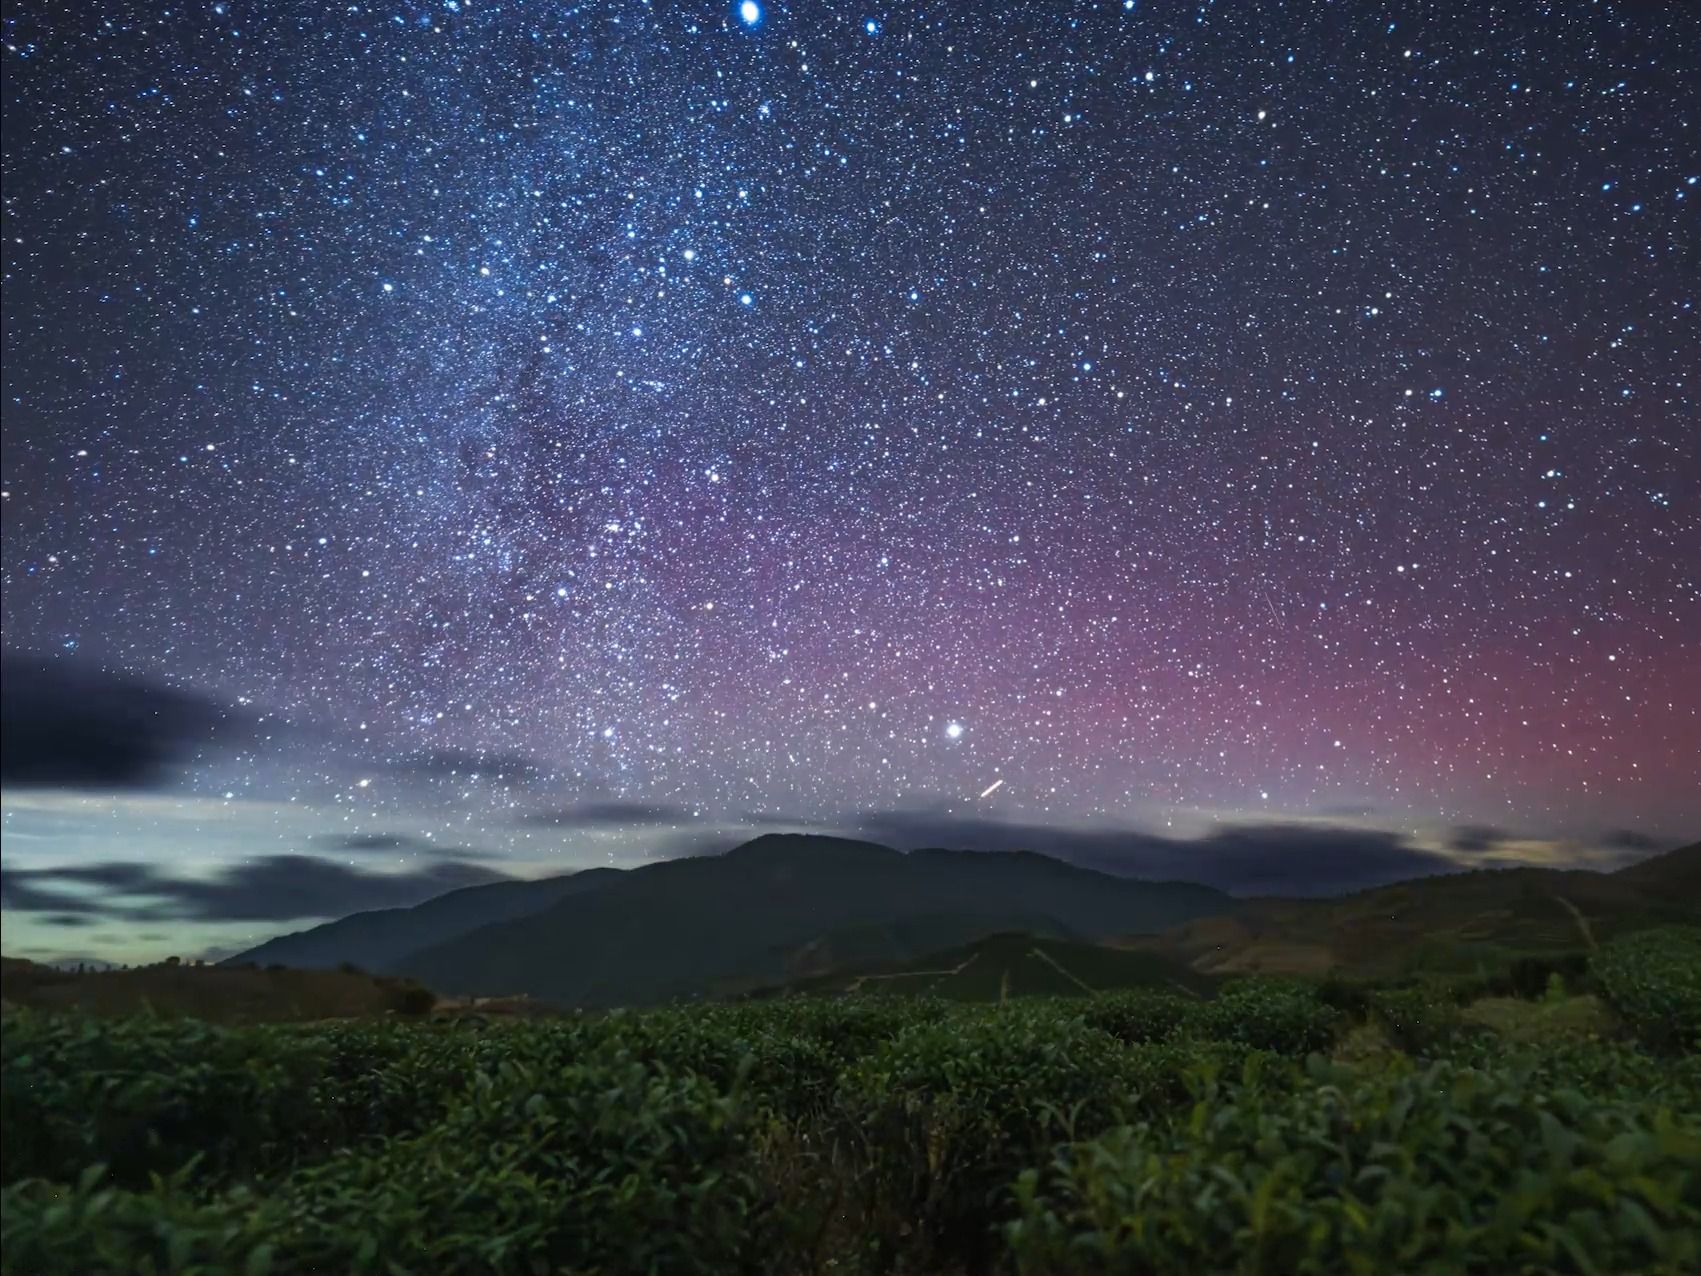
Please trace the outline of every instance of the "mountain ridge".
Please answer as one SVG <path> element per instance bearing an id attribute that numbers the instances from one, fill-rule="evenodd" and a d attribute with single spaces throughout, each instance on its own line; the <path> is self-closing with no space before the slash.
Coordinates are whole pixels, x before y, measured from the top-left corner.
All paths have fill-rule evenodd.
<path id="1" fill-rule="evenodd" d="M 860 930 L 868 946 L 855 954 L 900 958 L 1021 924 L 1088 938 L 1150 931 L 1233 906 L 1225 893 L 1192 883 L 1153 883 L 1108 874 L 1034 852 L 900 851 L 877 843 L 807 834 L 765 834 L 719 855 L 677 858 L 628 869 L 599 869 L 562 878 L 467 888 L 407 910 L 362 914 L 271 941 L 226 960 L 228 964 L 285 961 L 322 967 L 348 961 L 387 973 L 410 975 L 447 994 L 487 995 L 521 993 L 567 1005 L 641 1004 L 749 988 L 808 968 L 807 949 L 842 947 Z"/>
<path id="2" fill-rule="evenodd" d="M 1031 850 L 985 852 L 932 847 L 903 852 L 876 842 L 812 834 L 771 833 L 715 854 L 464 888 L 410 908 L 362 913 L 269 941 L 226 961 L 328 968 L 347 962 L 385 974 L 409 975 L 448 995 L 526 994 L 559 1004 L 597 1007 L 733 994 L 877 962 L 897 963 L 1016 930 L 1045 939 L 1148 950 L 1203 972 L 1315 973 L 1334 969 L 1380 969 L 1417 956 L 1444 936 L 1469 958 L 1497 961 L 1505 953 L 1580 944 L 1588 934 L 1614 934 L 1630 921 L 1688 920 L 1696 912 L 1683 902 L 1683 888 L 1701 868 L 1701 843 L 1675 849 L 1611 872 L 1530 867 L 1467 869 L 1321 899 L 1239 899 L 1197 883 L 1126 878 Z"/>

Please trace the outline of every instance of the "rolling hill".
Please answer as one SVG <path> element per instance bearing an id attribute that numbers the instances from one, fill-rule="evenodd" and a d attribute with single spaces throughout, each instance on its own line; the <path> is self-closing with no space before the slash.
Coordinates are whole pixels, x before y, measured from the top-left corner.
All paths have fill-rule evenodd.
<path id="1" fill-rule="evenodd" d="M 1229 897 L 1203 886 L 1121 879 L 1031 853 L 914 852 L 905 854 L 875 844 L 823 837 L 769 835 L 719 856 L 666 861 L 619 875 L 592 892 L 569 897 L 535 914 L 478 930 L 411 955 L 398 968 L 444 993 L 525 992 L 541 1000 L 586 1007 L 646 1004 L 709 995 L 729 995 L 778 981 L 807 967 L 809 949 L 824 937 L 868 927 L 886 927 L 889 940 L 919 955 L 942 946 L 923 926 L 901 926 L 939 913 L 955 916 L 959 935 L 979 917 L 983 935 L 1002 927 L 1013 914 L 1040 915 L 1077 934 L 1103 938 L 1129 927 L 1150 931 L 1229 908 Z"/>
<path id="2" fill-rule="evenodd" d="M 629 870 L 601 869 L 567 878 L 470 888 L 410 909 L 358 915 L 241 953 L 226 964 L 280 962 L 322 967 L 348 961 L 370 969 L 415 977 L 442 994 L 524 994 L 559 1005 L 608 1007 L 741 992 L 848 962 L 909 958 L 1011 928 L 1095 939 L 1132 932 L 1156 932 L 1179 922 L 1226 911 L 1233 901 L 1218 890 L 1189 883 L 1140 881 L 1108 875 L 1030 852 L 897 851 L 871 843 L 816 836 L 768 835 L 720 855 L 664 861 Z"/>
<path id="3" fill-rule="evenodd" d="M 1202 885 L 1115 877 L 1031 852 L 897 851 L 876 844 L 826 837 L 769 834 L 722 854 L 463 889 L 410 908 L 364 913 L 269 942 L 229 960 L 325 969 L 347 962 L 376 972 L 411 976 L 444 995 L 526 995 L 558 1006 L 607 1007 L 731 995 L 826 977 L 825 989 L 874 974 L 945 970 L 991 935 L 1021 933 L 1030 949 L 1077 944 L 1099 962 L 1107 942 L 1152 972 L 1316 974 L 1332 971 L 1381 976 L 1418 970 L 1461 971 L 1498 967 L 1517 955 L 1582 948 L 1638 926 L 1701 920 L 1701 844 L 1684 847 L 1613 873 L 1533 868 L 1489 869 L 1416 879 L 1336 898 L 1236 900 Z M 1064 976 L 1042 974 L 1026 955 L 998 969 L 1014 971 L 1018 989 Z M 964 975 L 977 998 L 988 957 Z"/>
<path id="4" fill-rule="evenodd" d="M 570 895 L 594 889 L 614 870 L 597 869 L 538 880 L 498 882 L 455 890 L 411 907 L 360 912 L 307 930 L 279 936 L 224 962 L 225 966 L 248 963 L 328 970 L 346 962 L 371 971 L 389 971 L 419 948 L 442 942 L 484 926 L 536 912 Z"/>
<path id="5" fill-rule="evenodd" d="M 1207 995 L 1218 981 L 1164 955 L 1019 932 L 1000 932 L 966 944 L 905 961 L 876 964 L 799 980 L 779 988 L 760 990 L 751 996 L 869 993 L 936 996 L 963 1001 L 1001 1001 L 1020 996 L 1075 996 L 1132 988 L 1153 988 Z"/>
<path id="6" fill-rule="evenodd" d="M 1648 926 L 1701 920 L 1701 842 L 1657 856 L 1613 873 L 1535 868 L 1488 869 L 1415 879 L 1334 899 L 1250 899 L 1226 914 L 1193 920 L 1161 934 L 1128 939 L 1121 946 L 1168 955 L 1209 973 L 1321 974 L 1328 971 L 1381 976 L 1424 970 L 1464 971 L 1495 966 L 1521 954 L 1584 949 L 1614 935 Z"/>

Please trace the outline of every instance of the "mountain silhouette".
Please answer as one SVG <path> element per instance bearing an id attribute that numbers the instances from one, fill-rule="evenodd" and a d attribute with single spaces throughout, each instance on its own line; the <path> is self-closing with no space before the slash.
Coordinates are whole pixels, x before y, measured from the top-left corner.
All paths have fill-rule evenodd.
<path id="1" fill-rule="evenodd" d="M 646 1004 L 750 990 L 843 960 L 896 960 L 920 955 L 1015 927 L 1089 940 L 1158 930 L 1232 909 L 1231 897 L 1212 888 L 1181 882 L 1149 882 L 1117 877 L 1030 852 L 899 851 L 872 843 L 820 836 L 766 835 L 719 855 L 663 861 L 628 870 L 603 869 L 533 882 L 510 882 L 464 889 L 409 909 L 367 913 L 272 941 L 230 959 L 322 967 L 348 961 L 375 971 L 411 975 L 444 995 L 526 994 L 555 1004 L 588 1007 Z"/>

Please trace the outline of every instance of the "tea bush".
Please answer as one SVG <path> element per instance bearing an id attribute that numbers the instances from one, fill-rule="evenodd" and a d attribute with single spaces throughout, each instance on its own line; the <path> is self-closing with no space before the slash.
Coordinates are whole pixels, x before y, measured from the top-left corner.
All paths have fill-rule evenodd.
<path id="1" fill-rule="evenodd" d="M 1047 1168 L 1025 1171 L 1015 1186 L 1021 1216 L 1007 1230 L 1011 1254 L 1019 1273 L 1077 1276 L 1156 1272 L 1327 1273 L 1684 1272 L 1701 1266 L 1701 1130 L 1692 1111 L 1682 1116 L 1632 1095 L 1604 1096 L 1548 1085 L 1524 1066 L 1477 1070 L 1441 1061 L 1426 1068 L 1355 1073 L 1318 1065 L 1311 1085 L 1273 1096 L 1241 1091 L 1200 1102 L 1184 1122 L 1146 1122 L 1063 1148 Z"/>
<path id="2" fill-rule="evenodd" d="M 104 1162 L 116 1183 L 133 1186 L 145 1185 L 151 1172 L 168 1174 L 198 1156 L 203 1174 L 216 1177 L 259 1173 L 288 1160 L 296 1145 L 324 1133 L 314 1129 L 312 1095 L 329 1059 L 324 1040 L 263 1029 L 231 1031 L 188 1020 L 135 1019 L 116 1024 L 22 1012 L 8 1016 L 0 1048 L 0 1183 L 35 1176 L 71 1181 L 93 1162 Z"/>
<path id="3" fill-rule="evenodd" d="M 1321 999 L 1317 985 L 1288 980 L 1243 979 L 1227 985 L 1210 1001 L 1195 1003 L 1181 1028 L 1189 1036 L 1212 1040 L 1237 1042 L 1250 1047 L 1295 1055 L 1327 1049 L 1342 1026 L 1345 1016 Z"/>
<path id="4" fill-rule="evenodd" d="M 1701 1050 L 1701 928 L 1671 926 L 1629 935 L 1608 943 L 1595 955 L 1590 968 L 1604 996 L 1642 1040 L 1659 1049 Z"/>
<path id="5" fill-rule="evenodd" d="M 1468 1026 L 1457 1001 L 1448 987 L 1436 982 L 1425 982 L 1412 985 L 1377 990 L 1370 995 L 1370 1012 L 1396 1046 L 1410 1053 L 1428 1055 L 1468 1031 Z"/>
<path id="6" fill-rule="evenodd" d="M 423 1135 L 386 1141 L 369 1152 L 341 1154 L 299 1171 L 263 1199 L 241 1189 L 200 1206 L 185 1196 L 183 1176 L 146 1194 L 100 1189 L 93 1174 L 68 1191 L 36 1182 L 7 1189 L 4 1244 L 6 1270 L 36 1273 L 167 1272 L 286 1272 L 499 1274 L 568 1271 L 714 1273 L 757 1272 L 764 1252 L 762 1200 L 745 1156 L 748 1130 L 736 1105 L 707 1082 L 609 1051 L 549 1072 L 511 1063 L 476 1073 L 452 1113 Z"/>
<path id="7" fill-rule="evenodd" d="M 223 1029 L 184 1020 L 100 1020 L 7 1011 L 0 1049 L 0 1274 L 86 1276 L 339 1273 L 864 1276 L 1239 1272 L 1684 1272 L 1701 1269 L 1701 1054 L 1694 1053 L 1695 932 L 1666 931 L 1615 941 L 1594 956 L 1592 977 L 1639 1039 L 1578 1036 L 1526 1045 L 1463 1019 L 1457 982 L 1233 981 L 1209 1001 L 1150 991 L 980 1006 L 892 997 L 800 998 L 509 1021 L 419 1019 Z"/>
<path id="8" fill-rule="evenodd" d="M 1083 1009 L 1083 1017 L 1088 1024 L 1100 1028 L 1119 1040 L 1131 1044 L 1163 1041 L 1186 1022 L 1198 1003 L 1192 998 L 1172 993 L 1141 990 L 1103 994 L 1088 1001 Z"/>
<path id="9" fill-rule="evenodd" d="M 853 1145 L 866 1228 L 884 1255 L 913 1249 L 921 1263 L 982 1265 L 986 1261 L 999 1194 L 1017 1170 L 1072 1133 L 1107 1128 L 1129 1111 L 1135 1096 L 1125 1051 L 1112 1037 L 1066 1012 L 1025 1005 L 996 1012 L 971 1011 L 940 1022 L 913 1026 L 848 1071 L 843 1084 L 838 1135 Z M 912 1246 L 900 1240 L 906 1231 L 916 1236 Z"/>

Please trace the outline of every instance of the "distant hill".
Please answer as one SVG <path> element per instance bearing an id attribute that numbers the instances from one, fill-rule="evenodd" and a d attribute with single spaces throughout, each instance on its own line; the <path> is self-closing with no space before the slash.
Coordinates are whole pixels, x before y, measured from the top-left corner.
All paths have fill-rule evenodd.
<path id="1" fill-rule="evenodd" d="M 526 995 L 557 1006 L 607 1007 L 733 995 L 822 976 L 896 969 L 1004 932 L 1094 948 L 1107 944 L 1201 974 L 1350 972 L 1374 975 L 1497 967 L 1519 954 L 1576 949 L 1636 927 L 1701 918 L 1701 845 L 1685 847 L 1613 873 L 1526 868 L 1475 871 L 1417 879 L 1338 898 L 1237 900 L 1199 884 L 1141 881 L 1100 873 L 1032 852 L 896 851 L 877 844 L 827 837 L 770 834 L 720 855 L 662 861 L 631 870 L 598 869 L 563 877 L 469 887 L 410 908 L 365 913 L 275 940 L 230 960 L 323 969 L 347 962 L 376 972 L 409 975 L 446 996 Z"/>
<path id="2" fill-rule="evenodd" d="M 864 993 L 937 996 L 960 1001 L 999 1001 L 1022 996 L 1076 996 L 1132 988 L 1157 988 L 1206 996 L 1218 981 L 1166 956 L 1020 932 L 1002 932 L 950 949 L 907 960 L 836 972 L 757 992 L 754 996 Z"/>
<path id="3" fill-rule="evenodd" d="M 373 971 L 388 971 L 419 948 L 449 940 L 478 928 L 538 911 L 569 895 L 593 889 L 615 870 L 597 869 L 539 880 L 505 881 L 458 889 L 411 907 L 362 912 L 303 931 L 280 936 L 225 961 L 225 966 L 253 962 L 263 965 L 278 964 L 306 969 L 332 969 L 345 962 Z"/>
<path id="4" fill-rule="evenodd" d="M 1612 873 L 1534 868 L 1489 869 L 1421 878 L 1331 899 L 1260 899 L 1245 901 L 1229 913 L 1190 921 L 1160 935 L 1128 939 L 1126 947 L 1165 954 L 1207 972 L 1317 974 L 1332 970 L 1369 975 L 1387 975 L 1419 970 L 1464 970 L 1495 966 L 1521 954 L 1583 949 L 1624 931 L 1671 922 L 1694 922 L 1701 918 L 1701 844 L 1693 844 Z"/>
<path id="5" fill-rule="evenodd" d="M 1701 898 L 1701 842 L 1696 842 L 1643 860 L 1619 870 L 1612 876 L 1621 881 L 1632 883 L 1645 891 L 1656 892 L 1670 899 L 1694 901 Z"/>
<path id="6" fill-rule="evenodd" d="M 0 998 L 8 1005 L 50 1010 L 74 1010 L 95 1015 L 124 1015 L 146 1010 L 169 1017 L 183 1016 L 223 1023 L 262 1023 L 423 1013 L 432 1007 L 434 996 L 410 980 L 355 971 L 282 969 L 168 964 L 74 973 L 19 959 L 0 958 Z"/>
<path id="7" fill-rule="evenodd" d="M 946 912 L 911 915 L 892 921 L 844 928 L 830 932 L 786 954 L 787 970 L 799 978 L 876 967 L 909 960 L 917 953 L 960 947 L 982 937 L 1001 932 L 1022 933 L 1046 938 L 1079 941 L 1081 937 L 1051 916 L 1025 911 L 1003 914 Z"/>
<path id="8" fill-rule="evenodd" d="M 669 860 L 630 870 L 601 870 L 579 890 L 552 879 L 538 908 L 524 895 L 503 898 L 507 916 L 470 929 L 459 911 L 439 938 L 405 955 L 364 964 L 415 977 L 443 994 L 525 994 L 557 1004 L 590 1007 L 645 1004 L 740 992 L 848 960 L 909 958 L 1017 925 L 1094 939 L 1131 932 L 1151 932 L 1232 907 L 1228 895 L 1189 883 L 1138 881 L 1100 873 L 1037 854 L 923 850 L 906 854 L 871 843 L 816 836 L 768 835 L 717 856 Z M 340 930 L 313 954 L 320 963 L 367 949 L 365 922 Z M 265 948 L 235 960 L 264 960 Z"/>

